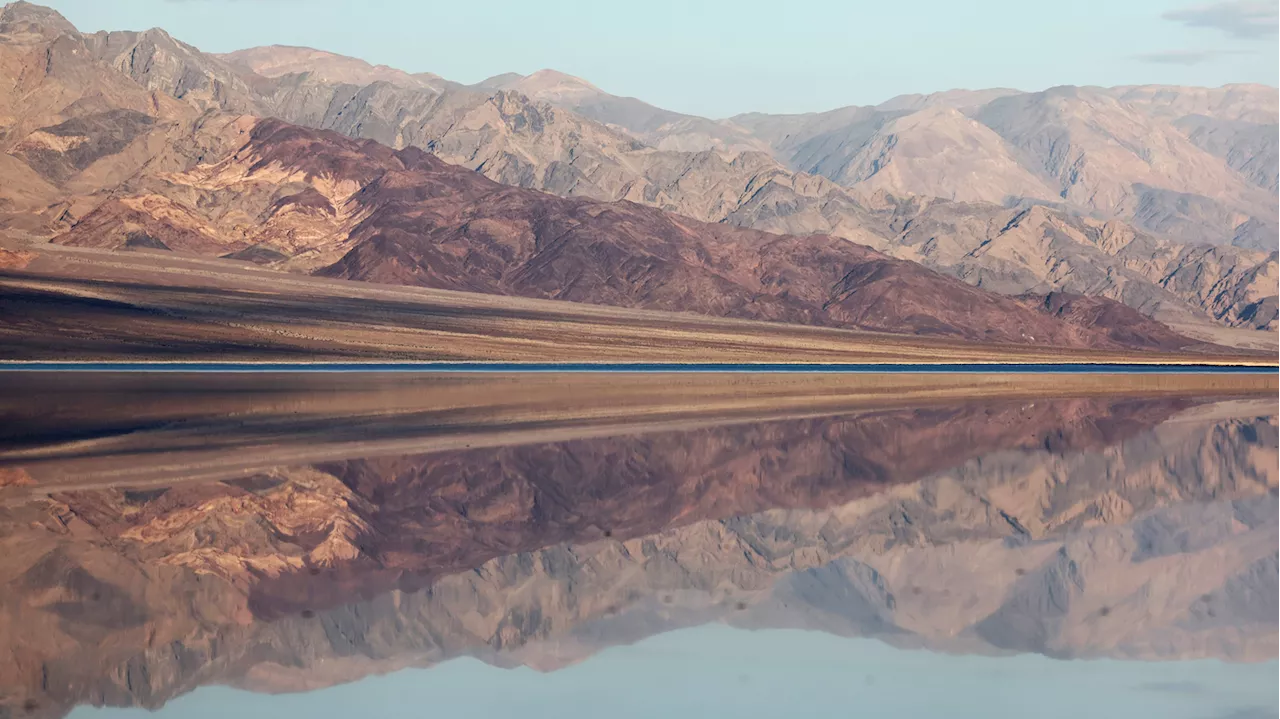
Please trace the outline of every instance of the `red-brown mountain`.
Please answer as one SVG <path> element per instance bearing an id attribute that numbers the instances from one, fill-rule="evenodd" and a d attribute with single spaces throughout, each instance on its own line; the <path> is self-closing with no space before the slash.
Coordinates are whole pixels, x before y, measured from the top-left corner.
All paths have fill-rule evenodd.
<path id="1" fill-rule="evenodd" d="M 412 147 L 400 150 L 272 120 L 253 123 L 239 149 L 218 161 L 137 181 L 85 217 L 54 242 L 108 248 L 143 246 L 243 258 L 335 278 L 836 327 L 848 327 L 1006 343 L 1031 343 L 1102 349 L 1124 347 L 1176 350 L 1198 345 L 1133 312 L 1092 313 L 1086 322 L 975 287 L 854 243 L 824 235 L 784 236 L 719 224 L 703 223 L 633 203 L 566 198 L 499 184 Z M 1124 329 L 1114 328 L 1099 320 L 1115 319 Z M 1100 307 L 1117 304 L 1097 298 Z"/>

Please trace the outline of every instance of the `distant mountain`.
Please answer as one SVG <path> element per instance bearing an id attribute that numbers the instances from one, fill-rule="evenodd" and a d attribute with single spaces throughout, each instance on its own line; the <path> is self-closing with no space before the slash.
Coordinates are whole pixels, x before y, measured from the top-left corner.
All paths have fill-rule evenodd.
<path id="1" fill-rule="evenodd" d="M 1053 190 L 1017 162 L 999 136 L 988 128 L 950 107 L 935 105 L 911 114 L 889 120 L 875 129 L 843 169 L 828 175 L 833 180 L 869 193 L 880 191 L 893 195 L 922 195 L 965 202 L 986 202 L 1000 204 L 1025 200 L 1051 201 L 1056 198 Z"/>
<path id="2" fill-rule="evenodd" d="M 1021 94 L 1020 91 L 1008 88 L 993 88 L 982 90 L 957 89 L 926 94 L 910 94 L 897 96 L 876 106 L 877 110 L 890 112 L 901 111 L 915 111 L 938 106 L 962 110 L 966 110 L 982 106 L 996 99 L 1007 96 Z"/>
<path id="3" fill-rule="evenodd" d="M 582 79 L 547 69 L 525 76 L 509 74 L 487 79 L 477 86 L 491 90 L 510 90 L 518 92 L 535 101 L 545 102 L 631 134 L 658 150 L 688 152 L 715 150 L 720 152 L 767 151 L 768 146 L 732 124 L 661 109 L 634 98 L 611 95 Z"/>
<path id="4" fill-rule="evenodd" d="M 264 109 L 253 86 L 232 69 L 194 48 L 171 37 L 163 30 L 156 28 L 141 32 L 101 32 L 82 37 L 90 55 L 121 72 L 148 90 L 167 95 L 192 105 L 201 111 L 216 110 L 255 113 Z"/>
<path id="5" fill-rule="evenodd" d="M 1228 122 L 1238 122 L 1256 125 L 1275 124 L 1280 108 L 1280 96 L 1275 88 L 1254 84 L 1230 84 L 1217 88 L 1206 88 L 1162 85 L 1124 86 L 1109 89 L 1106 93 L 1152 117 L 1175 122 L 1190 117 L 1205 117 Z"/>
<path id="6" fill-rule="evenodd" d="M 976 111 L 974 118 L 991 127 L 1054 182 L 1062 198 L 1070 204 L 1110 216 L 1132 218 L 1143 228 L 1185 241 L 1229 244 L 1260 249 L 1274 249 L 1276 242 L 1275 196 L 1251 184 L 1220 159 L 1198 148 L 1172 124 L 1139 113 L 1135 107 L 1119 101 L 1108 92 L 1086 88 L 1056 88 L 1045 92 L 999 98 Z"/>
<path id="7" fill-rule="evenodd" d="M 911 127 L 950 138 L 933 146 L 953 159 L 934 159 L 955 173 L 939 187 L 940 171 L 912 175 L 901 171 L 879 186 L 894 193 L 954 197 L 960 192 L 973 193 L 972 178 L 990 182 L 991 168 L 965 177 L 966 167 L 998 152 L 1005 165 L 1012 162 L 1027 174 L 979 199 L 998 202 L 1053 200 L 1080 211 L 1133 221 L 1142 229 L 1185 242 L 1238 245 L 1258 249 L 1276 248 L 1274 177 L 1266 158 L 1276 153 L 1277 90 L 1261 86 L 1231 86 L 1217 90 L 1193 88 L 1055 88 L 1037 94 L 998 90 L 897 98 L 877 107 L 853 107 L 822 113 L 787 116 L 748 114 L 730 120 L 765 141 L 793 169 L 815 173 L 856 188 L 875 174 L 850 168 L 885 168 L 895 159 L 884 155 L 888 123 L 909 122 Z M 944 129 L 957 124 L 960 113 L 992 129 L 1000 139 L 976 145 L 972 135 Z"/>
<path id="8" fill-rule="evenodd" d="M 393 146 L 417 145 L 504 183 L 599 199 L 629 199 L 711 221 L 722 221 L 781 232 L 825 232 L 866 243 L 895 255 L 918 260 L 875 220 L 859 211 L 857 198 L 880 191 L 896 196 L 920 195 L 996 203 L 1045 202 L 1070 210 L 1074 203 L 1063 201 L 1061 180 L 1010 141 L 964 113 L 977 114 L 987 105 L 1027 95 L 1010 90 L 962 91 L 896 98 L 876 108 L 853 108 L 806 116 L 738 116 L 729 121 L 712 121 L 662 110 L 633 99 L 613 96 L 580 79 L 545 69 L 529 76 L 510 74 L 480 82 L 468 100 L 450 93 L 427 104 L 407 98 L 377 100 L 379 107 L 430 107 L 432 115 L 456 104 L 475 107 L 460 124 L 453 109 L 448 126 L 418 123 L 425 134 L 379 131 L 386 123 L 366 114 L 377 111 L 357 98 L 343 103 L 348 120 L 328 119 L 296 108 L 274 113 L 293 121 L 371 137 Z M 1267 116 L 1268 88 L 1244 87 L 1202 97 L 1190 88 L 1180 105 L 1161 105 L 1138 133 L 1165 132 L 1167 140 L 1211 170 L 1207 173 L 1251 206 L 1255 219 L 1231 226 L 1229 239 L 1265 247 L 1270 227 L 1267 208 L 1272 201 L 1193 143 L 1209 147 L 1266 186 L 1273 137 L 1249 122 Z M 1114 185 L 1115 201 L 1090 200 L 1078 206 L 1087 210 L 1133 217 L 1141 225 L 1182 242 L 1227 237 L 1222 201 L 1195 202 L 1184 183 L 1151 177 L 1122 162 L 1132 176 Z M 1185 294 L 1164 303 L 1174 315 L 1188 316 L 1186 305 L 1234 325 L 1272 327 L 1249 307 L 1257 298 L 1226 310 Z M 1188 129 L 1191 139 L 1182 139 L 1165 116 L 1183 109 L 1197 109 L 1247 125 L 1230 132 Z M 767 156 L 775 155 L 794 168 L 822 175 L 853 188 L 856 194 L 796 176 Z M 639 145 L 572 117 L 586 117 L 644 142 Z M 572 111 L 572 116 L 523 106 L 524 98 Z M 1266 253 L 1232 255 L 1255 267 L 1270 263 Z M 488 102 L 501 106 L 499 122 L 480 119 Z M 1122 88 L 1105 92 L 1138 102 L 1139 88 Z M 1141 279 L 1157 295 L 1166 278 L 1150 274 Z M 1056 263 L 1025 268 L 1024 274 L 1049 276 Z M 489 134 L 465 135 L 473 122 L 484 122 Z M 1023 285 L 1015 291 L 1041 291 L 1043 285 Z M 282 51 L 270 49 L 249 51 L 268 56 Z M 952 265 L 932 264 L 935 269 L 951 272 Z M 1106 287 L 1111 296 L 1125 294 L 1116 287 Z M 669 152 L 653 153 L 645 145 Z"/>
<path id="9" fill-rule="evenodd" d="M 277 78 L 288 75 L 305 74 L 326 82 L 362 85 L 383 82 L 410 87 L 418 87 L 439 92 L 454 84 L 431 73 L 412 74 L 383 65 L 374 66 L 364 61 L 310 48 L 277 45 L 250 49 L 212 56 L 237 68 L 267 78 Z"/>
<path id="10" fill-rule="evenodd" d="M 1256 85 L 1230 85 L 1217 89 L 1162 86 L 1141 86 L 1129 88 L 1116 88 L 1111 92 L 1125 102 L 1143 109 L 1147 113 L 1170 121 L 1201 149 L 1226 160 L 1227 164 L 1255 184 L 1271 191 L 1273 195 L 1277 192 L 1277 119 L 1280 114 L 1280 101 L 1274 88 Z"/>

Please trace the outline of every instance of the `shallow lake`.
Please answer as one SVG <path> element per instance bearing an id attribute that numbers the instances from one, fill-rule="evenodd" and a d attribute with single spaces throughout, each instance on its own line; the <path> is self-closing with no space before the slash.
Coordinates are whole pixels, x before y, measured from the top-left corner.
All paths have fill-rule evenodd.
<path id="1" fill-rule="evenodd" d="M 1239 374 L 623 372 L 119 372 L 0 372 L 0 616 L 0 716 L 527 716 L 688 716 L 1257 717 L 1277 714 L 1278 445 L 1275 375 Z"/>

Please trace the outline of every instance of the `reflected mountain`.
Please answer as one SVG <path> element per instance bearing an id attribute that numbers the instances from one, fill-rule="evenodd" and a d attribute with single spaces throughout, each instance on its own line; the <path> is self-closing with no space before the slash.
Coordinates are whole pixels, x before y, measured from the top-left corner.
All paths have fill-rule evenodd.
<path id="1" fill-rule="evenodd" d="M 302 691 L 470 655 L 492 664 L 550 671 L 668 630 L 719 622 L 743 628 L 801 628 L 881 640 L 896 646 L 966 654 L 1035 653 L 1062 658 L 1267 660 L 1277 657 L 1277 430 L 1275 401 L 1226 387 L 1200 394 L 1148 387 L 1147 394 L 1063 385 L 1034 400 L 1010 388 L 961 391 L 966 379 L 907 387 L 905 378 L 853 379 L 692 379 L 668 388 L 649 377 L 529 378 L 524 390 L 493 378 L 311 378 L 291 387 L 245 376 L 187 389 L 175 378 L 156 380 L 150 395 L 128 380 L 54 391 L 35 382 L 5 399 L 6 421 L 0 456 L 9 485 L 0 497 L 0 628 L 8 654 L 0 660 L 0 716 L 59 716 L 79 704 L 156 707 L 201 685 L 228 684 L 258 691 Z M 21 397 L 46 397 L 39 408 Z"/>
<path id="2" fill-rule="evenodd" d="M 909 410 L 1016 401 L 1030 410 L 1040 401 L 1039 417 L 1003 414 L 1013 425 L 939 419 L 938 424 L 971 432 L 977 445 L 1034 439 L 1038 430 L 1067 431 L 1076 415 L 1056 416 L 1045 400 L 1170 400 L 1167 411 L 1213 398 L 1273 396 L 1277 390 L 1276 374 L 911 373 L 787 372 L 582 373 L 280 372 L 219 373 L 7 372 L 0 377 L 0 490 L 26 486 L 38 493 L 61 489 L 168 487 L 178 482 L 245 478 L 274 466 L 658 432 L 806 417 L 865 416 L 888 410 Z M 950 461 L 964 438 L 956 436 L 946 456 L 922 461 Z M 1103 425 L 1127 419 L 1097 416 Z M 1096 433 L 1116 433 L 1115 427 L 1100 427 Z"/>

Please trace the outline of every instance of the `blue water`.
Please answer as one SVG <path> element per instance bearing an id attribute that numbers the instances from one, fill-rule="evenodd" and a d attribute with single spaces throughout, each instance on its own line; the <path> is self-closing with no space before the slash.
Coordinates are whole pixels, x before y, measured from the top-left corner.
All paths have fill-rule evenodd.
<path id="1" fill-rule="evenodd" d="M 958 363 L 950 364 L 850 364 L 837 363 L 817 364 L 773 363 L 745 364 L 683 363 L 541 363 L 423 362 L 332 363 L 152 362 L 0 362 L 0 371 L 99 372 L 495 372 L 508 373 L 531 372 L 629 372 L 637 373 L 676 372 L 869 373 L 1004 373 L 1179 374 L 1192 373 L 1273 374 L 1279 371 L 1276 366 L 1210 365 L 1079 364 L 1065 363 L 1043 364 Z"/>

